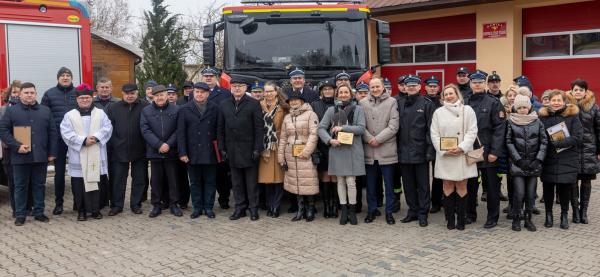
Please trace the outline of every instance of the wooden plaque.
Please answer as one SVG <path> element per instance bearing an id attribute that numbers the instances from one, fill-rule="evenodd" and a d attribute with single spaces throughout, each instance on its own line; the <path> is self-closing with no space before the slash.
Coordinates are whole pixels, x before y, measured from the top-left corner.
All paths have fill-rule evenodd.
<path id="1" fill-rule="evenodd" d="M 440 138 L 440 150 L 443 151 L 448 151 L 453 149 L 457 147 L 458 145 L 458 138 L 453 138 L 444 137 Z"/>
<path id="2" fill-rule="evenodd" d="M 293 145 L 293 156 L 295 157 L 299 156 L 306 146 L 306 145 L 301 144 L 303 145 Z"/>
<path id="3" fill-rule="evenodd" d="M 338 132 L 337 135 L 337 140 L 342 144 L 352 145 L 353 143 L 353 138 L 354 134 L 353 133 L 343 132 Z"/>
<path id="4" fill-rule="evenodd" d="M 27 151 L 30 152 L 32 147 L 31 142 L 31 127 L 29 126 L 15 126 L 14 129 L 14 136 L 15 140 L 16 140 L 24 145 L 28 146 Z"/>

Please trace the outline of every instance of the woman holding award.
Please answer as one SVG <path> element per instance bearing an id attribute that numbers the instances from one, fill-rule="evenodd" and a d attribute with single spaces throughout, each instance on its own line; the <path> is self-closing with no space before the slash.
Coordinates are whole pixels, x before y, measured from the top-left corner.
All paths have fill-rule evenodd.
<path id="1" fill-rule="evenodd" d="M 463 98 L 456 85 L 450 84 L 445 87 L 442 92 L 443 106 L 434 112 L 431 127 L 431 140 L 436 150 L 435 177 L 443 180 L 445 196 L 443 202 L 448 229 L 464 230 L 466 217 L 467 191 L 467 179 L 478 176 L 476 163 L 469 165 L 465 154 L 472 150 L 478 131 L 476 114 L 471 107 L 463 105 Z M 455 208 L 457 216 L 455 220 L 454 214 Z"/>
<path id="2" fill-rule="evenodd" d="M 548 148 L 546 157 L 543 162 L 543 166 L 542 173 L 540 178 L 543 183 L 543 195 L 545 199 L 546 213 L 546 218 L 545 227 L 549 228 L 553 226 L 553 217 L 552 210 L 554 194 L 554 187 L 556 187 L 560 197 L 561 213 L 561 222 L 560 227 L 563 229 L 568 229 L 568 220 L 569 202 L 571 194 L 570 186 L 577 182 L 577 177 L 580 170 L 579 154 L 578 145 L 582 143 L 583 139 L 583 127 L 579 118 L 579 109 L 576 105 L 570 104 L 566 104 L 567 97 L 565 92 L 554 88 L 549 95 L 550 101 L 549 107 L 544 107 L 539 110 L 539 118 L 542 122 L 549 133 L 548 140 Z"/>
<path id="3" fill-rule="evenodd" d="M 324 144 L 329 146 L 329 164 L 328 168 L 329 174 L 337 176 L 337 189 L 340 202 L 342 206 L 342 213 L 340 219 L 340 224 L 345 225 L 349 219 L 352 225 L 357 225 L 356 210 L 356 176 L 365 175 L 364 153 L 361 136 L 365 133 L 365 117 L 363 108 L 351 100 L 355 96 L 350 86 L 346 84 L 341 84 L 337 89 L 335 95 L 335 106 L 328 108 L 318 128 L 318 134 Z"/>
<path id="4" fill-rule="evenodd" d="M 291 221 L 298 221 L 305 217 L 307 222 L 314 221 L 315 200 L 315 196 L 319 191 L 319 183 L 317 169 L 312 160 L 312 154 L 316 149 L 318 138 L 317 132 L 318 124 L 318 116 L 313 111 L 310 105 L 306 103 L 303 94 L 299 91 L 293 91 L 288 94 L 287 102 L 290 106 L 290 113 L 285 116 L 281 130 L 278 149 L 278 161 L 280 165 L 285 172 L 284 185 L 284 189 L 289 192 L 297 195 L 298 203 L 298 209 L 297 214 Z M 305 207 L 305 196 L 309 207 Z"/>

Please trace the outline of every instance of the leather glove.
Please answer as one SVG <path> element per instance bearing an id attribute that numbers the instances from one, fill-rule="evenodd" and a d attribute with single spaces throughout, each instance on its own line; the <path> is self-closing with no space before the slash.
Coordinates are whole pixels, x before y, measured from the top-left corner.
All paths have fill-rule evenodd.
<path id="1" fill-rule="evenodd" d="M 529 170 L 528 169 L 528 166 L 527 161 L 526 161 L 522 159 L 519 160 L 514 163 L 521 169 L 525 171 Z"/>
<path id="2" fill-rule="evenodd" d="M 434 155 L 430 155 L 428 152 L 426 155 L 426 160 L 429 162 L 435 161 L 436 157 Z"/>
<path id="3" fill-rule="evenodd" d="M 532 171 L 536 170 L 542 165 L 542 161 L 541 161 L 537 159 L 533 161 L 529 164 L 529 169 Z"/>
<path id="4" fill-rule="evenodd" d="M 228 158 L 226 151 L 220 151 L 220 155 L 222 162 L 226 162 L 227 163 L 229 159 Z"/>
<path id="5" fill-rule="evenodd" d="M 549 140 L 549 143 L 554 149 L 559 148 L 558 143 L 558 141 L 556 140 Z"/>
<path id="6" fill-rule="evenodd" d="M 427 152 L 426 155 L 426 160 L 429 162 L 435 161 L 436 157 L 436 152 L 434 147 L 432 146 L 428 146 Z"/>
<path id="7" fill-rule="evenodd" d="M 261 152 L 259 150 L 255 150 L 252 152 L 251 159 L 252 163 L 256 163 L 258 162 L 261 155 Z"/>

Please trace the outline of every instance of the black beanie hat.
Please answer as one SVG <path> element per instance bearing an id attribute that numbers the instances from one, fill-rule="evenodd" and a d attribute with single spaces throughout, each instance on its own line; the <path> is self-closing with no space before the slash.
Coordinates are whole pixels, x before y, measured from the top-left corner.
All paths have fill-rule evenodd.
<path id="1" fill-rule="evenodd" d="M 73 77 L 72 72 L 71 70 L 65 67 L 63 67 L 58 71 L 57 78 L 58 79 L 59 79 L 61 75 L 66 74 L 64 73 L 71 75 L 69 76 Z"/>

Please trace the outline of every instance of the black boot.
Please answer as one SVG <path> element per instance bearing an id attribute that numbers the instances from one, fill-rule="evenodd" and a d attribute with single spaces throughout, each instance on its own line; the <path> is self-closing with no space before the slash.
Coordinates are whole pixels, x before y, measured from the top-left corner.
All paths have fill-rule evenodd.
<path id="1" fill-rule="evenodd" d="M 393 209 L 393 213 L 395 213 L 399 212 L 401 208 L 400 197 L 400 193 L 395 193 L 395 204 Z"/>
<path id="2" fill-rule="evenodd" d="M 324 204 L 323 215 L 325 219 L 330 218 L 331 209 L 330 204 L 330 199 L 331 197 L 330 193 L 331 189 L 330 182 L 323 182 L 323 188 L 322 193 Z"/>
<path id="3" fill-rule="evenodd" d="M 581 200 L 580 219 L 580 223 L 584 224 L 588 224 L 588 220 L 587 211 L 589 203 L 591 190 L 591 186 L 586 186 L 582 185 L 581 188 Z"/>
<path id="4" fill-rule="evenodd" d="M 567 229 L 569 228 L 568 221 L 568 212 L 561 212 L 561 221 L 560 228 L 563 229 Z"/>
<path id="5" fill-rule="evenodd" d="M 306 221 L 309 222 L 313 221 L 316 209 L 315 208 L 315 196 L 313 195 L 308 195 L 310 196 L 306 196 L 308 204 L 308 207 L 306 217 Z"/>
<path id="6" fill-rule="evenodd" d="M 457 220 L 456 229 L 461 231 L 465 229 L 466 213 L 467 199 L 468 195 L 466 194 L 465 196 L 461 197 L 455 192 L 455 201 Z M 454 210 L 453 208 L 452 211 Z"/>
<path id="7" fill-rule="evenodd" d="M 348 215 L 351 225 L 357 225 L 356 209 L 356 205 L 349 205 Z"/>
<path id="8" fill-rule="evenodd" d="M 557 204 L 561 204 L 561 200 L 559 194 L 558 188 L 556 188 L 556 199 L 555 203 Z"/>
<path id="9" fill-rule="evenodd" d="M 450 231 L 456 228 L 455 221 L 455 192 L 453 192 L 449 195 L 444 197 L 443 201 L 445 217 L 447 222 L 447 227 Z"/>
<path id="10" fill-rule="evenodd" d="M 290 201 L 291 206 L 290 207 L 287 212 L 290 213 L 294 213 L 298 211 L 299 204 L 298 203 L 298 199 L 297 195 L 291 194 Z"/>
<path id="11" fill-rule="evenodd" d="M 297 206 L 296 208 L 297 212 L 296 216 L 290 221 L 298 221 L 302 219 L 305 215 L 305 208 L 304 197 L 301 195 L 297 195 Z"/>
<path id="12" fill-rule="evenodd" d="M 572 215 L 572 219 L 573 223 L 580 223 L 579 199 L 579 187 L 576 185 L 570 187 L 571 193 L 571 197 Z"/>
<path id="13" fill-rule="evenodd" d="M 552 211 L 546 211 L 546 220 L 544 225 L 546 228 L 550 228 L 553 227 L 553 216 Z"/>
<path id="14" fill-rule="evenodd" d="M 332 186 L 336 188 L 336 189 L 333 190 L 333 196 L 332 194 L 333 199 L 331 209 L 330 218 L 338 218 L 339 210 L 338 212 L 339 206 L 339 195 L 337 189 L 337 183 L 331 182 Z"/>
<path id="15" fill-rule="evenodd" d="M 515 231 L 521 231 L 521 225 L 520 214 L 515 214 L 514 217 L 512 224 L 512 230 Z"/>
<path id="16" fill-rule="evenodd" d="M 348 220 L 348 205 L 346 204 L 342 204 L 342 211 L 340 219 L 340 225 L 346 225 Z"/>
<path id="17" fill-rule="evenodd" d="M 532 216 L 532 211 L 526 211 L 525 216 L 524 223 L 524 227 L 529 231 L 537 231 L 537 229 L 534 225 L 531 220 Z"/>

